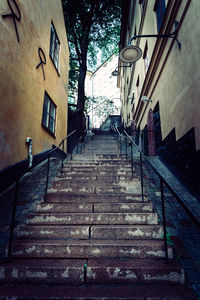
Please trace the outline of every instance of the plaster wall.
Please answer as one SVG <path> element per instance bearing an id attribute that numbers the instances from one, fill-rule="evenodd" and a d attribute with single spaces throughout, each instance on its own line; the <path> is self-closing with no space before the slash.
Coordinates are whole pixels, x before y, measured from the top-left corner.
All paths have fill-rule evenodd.
<path id="1" fill-rule="evenodd" d="M 197 21 L 200 9 L 200 2 L 183 0 L 176 17 L 179 22 L 184 14 L 184 10 L 189 2 L 189 6 L 179 30 L 178 39 L 183 43 L 180 51 L 176 42 L 172 46 L 173 40 L 168 39 L 159 59 L 157 67 L 152 79 L 149 81 L 150 75 L 147 79 L 144 70 L 144 59 L 142 58 L 137 62 L 133 68 L 132 78 L 130 84 L 132 90 L 135 90 L 135 101 L 134 105 L 135 109 L 140 106 L 137 122 L 137 126 L 143 129 L 147 123 L 148 111 L 154 108 L 159 101 L 161 122 L 162 140 L 175 128 L 176 138 L 178 140 L 193 127 L 195 128 L 196 144 L 196 150 L 200 150 L 200 126 L 199 122 L 200 116 L 200 104 L 199 100 L 200 88 L 200 74 L 199 51 L 200 29 Z M 144 22 L 142 28 L 141 34 L 157 34 L 155 13 L 153 9 L 155 1 L 147 1 L 147 5 Z M 147 39 L 143 38 L 138 45 L 144 50 L 147 41 L 148 45 L 148 50 L 149 60 L 154 59 L 153 54 L 154 48 L 156 43 L 156 39 L 152 38 Z M 132 23 L 132 28 L 139 27 L 141 20 L 138 3 Z M 153 100 L 150 103 L 142 104 L 140 98 L 143 94 Z M 136 83 L 139 74 L 140 84 L 139 89 L 141 93 L 138 96 Z M 129 102 L 129 111 L 132 109 Z M 165 1 L 168 2 L 175 3 L 175 1 Z M 149 74 L 153 71 L 149 69 Z M 160 44 L 162 41 L 158 41 Z"/>
<path id="2" fill-rule="evenodd" d="M 28 150 L 24 140 L 29 136 L 33 139 L 33 155 L 51 148 L 52 144 L 56 145 L 66 136 L 67 130 L 67 97 L 68 75 L 69 53 L 61 1 L 57 0 L 39 1 L 41 0 L 16 0 L 21 13 L 21 22 L 16 21 L 20 41 L 18 44 L 14 25 L 13 18 L 9 18 L 3 19 L 1 15 L 10 13 L 10 11 L 7 0 L 1 0 L 0 5 L 0 99 L 1 106 L 0 115 L 0 169 L 4 168 L 28 157 Z M 50 134 L 41 126 L 44 96 L 45 90 L 57 106 L 55 137 Z M 51 21 L 54 25 L 61 45 L 60 54 L 59 75 L 49 55 L 50 39 Z M 36 68 L 40 61 L 38 50 L 40 46 L 44 52 L 46 57 L 46 65 L 44 65 L 44 69 L 46 80 L 43 77 L 42 67 Z"/>

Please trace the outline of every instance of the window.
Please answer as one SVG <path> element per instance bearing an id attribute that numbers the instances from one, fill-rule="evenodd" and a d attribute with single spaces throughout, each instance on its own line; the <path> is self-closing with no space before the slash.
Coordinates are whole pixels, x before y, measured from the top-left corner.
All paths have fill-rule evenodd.
<path id="1" fill-rule="evenodd" d="M 137 95 L 137 96 L 139 100 L 140 92 L 140 88 L 139 84 L 140 86 L 139 80 L 139 76 L 138 74 L 137 83 L 136 81 Z"/>
<path id="2" fill-rule="evenodd" d="M 145 76 L 147 72 L 149 67 L 149 60 L 148 49 L 148 45 L 146 42 L 146 44 L 143 56 L 144 62 L 144 64 Z"/>
<path id="3" fill-rule="evenodd" d="M 52 22 L 51 25 L 51 29 L 50 46 L 50 56 L 58 72 L 59 64 L 59 58 L 60 46 L 60 42 L 59 42 L 57 34 L 54 26 Z"/>
<path id="4" fill-rule="evenodd" d="M 45 92 L 44 98 L 43 111 L 42 120 L 42 124 L 48 131 L 54 135 L 55 135 L 55 129 L 56 111 L 56 106 L 51 99 L 47 93 Z"/>
<path id="5" fill-rule="evenodd" d="M 159 33 L 162 24 L 163 18 L 164 20 L 165 8 L 165 0 L 157 0 L 155 5 L 154 10 L 156 12 L 157 24 L 157 29 Z"/>
<path id="6" fill-rule="evenodd" d="M 146 0 L 139 0 L 140 7 L 141 11 L 141 15 L 142 15 L 145 7 L 145 4 Z"/>

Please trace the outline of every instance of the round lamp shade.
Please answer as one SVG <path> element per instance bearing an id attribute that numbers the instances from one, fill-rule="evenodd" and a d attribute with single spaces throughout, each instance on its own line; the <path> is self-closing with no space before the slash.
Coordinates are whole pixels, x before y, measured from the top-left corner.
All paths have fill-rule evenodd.
<path id="1" fill-rule="evenodd" d="M 119 56 L 121 61 L 128 63 L 132 63 L 138 60 L 139 60 L 142 55 L 142 50 L 137 46 L 129 45 L 131 46 L 128 46 L 122 49 Z"/>

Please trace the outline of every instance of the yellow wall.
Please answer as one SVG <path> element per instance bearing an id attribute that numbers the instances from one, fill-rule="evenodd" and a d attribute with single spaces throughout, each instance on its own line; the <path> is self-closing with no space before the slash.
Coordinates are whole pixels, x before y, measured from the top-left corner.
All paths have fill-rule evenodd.
<path id="1" fill-rule="evenodd" d="M 148 42 L 149 58 L 151 62 L 147 75 L 144 74 L 144 61 L 142 57 L 133 67 L 131 75 L 129 70 L 125 70 L 126 74 L 121 80 L 122 94 L 124 94 L 123 88 L 135 91 L 135 103 L 137 124 L 142 130 L 147 123 L 147 118 L 150 108 L 154 109 L 155 105 L 159 102 L 161 119 L 162 138 L 164 139 L 175 126 L 176 139 L 179 139 L 192 128 L 195 127 L 196 145 L 196 150 L 200 150 L 200 104 L 199 100 L 200 88 L 199 82 L 200 76 L 199 48 L 200 32 L 200 28 L 197 21 L 200 8 L 200 1 L 193 1 L 183 0 L 175 18 L 178 22 L 183 19 L 178 35 L 178 39 L 183 43 L 180 51 L 176 43 L 172 44 L 172 39 L 167 39 L 164 48 L 161 48 L 162 40 L 158 40 L 154 38 L 145 38 L 138 40 L 140 48 L 144 51 L 146 41 Z M 155 1 L 148 0 L 143 26 L 141 26 L 141 16 L 139 4 L 137 0 L 135 14 L 132 18 L 131 29 L 132 33 L 127 33 L 127 44 L 129 38 L 134 35 L 135 24 L 137 28 L 137 35 L 138 34 L 157 34 L 156 23 L 156 17 L 153 9 Z M 173 12 L 173 7 L 176 2 L 175 0 L 165 1 L 171 4 L 171 8 L 169 11 L 169 17 L 166 21 L 166 25 L 170 23 L 170 17 Z M 152 99 L 152 103 L 142 104 L 140 97 L 145 95 Z M 124 120 L 126 117 L 127 113 L 131 111 L 132 107 L 130 100 L 124 110 Z M 138 75 L 140 76 L 140 88 L 141 94 L 137 96 L 137 90 L 136 83 Z M 127 76 L 132 76 L 128 85 L 126 81 Z M 187 9 L 187 4 L 189 5 L 184 18 L 184 10 Z M 125 102 L 128 94 L 125 91 Z M 153 67 L 157 62 L 157 65 L 153 72 Z M 138 32 L 140 26 L 142 32 Z M 171 32 L 175 29 L 172 26 Z M 158 58 L 159 53 L 162 55 Z"/>
<path id="2" fill-rule="evenodd" d="M 21 22 L 16 22 L 20 40 L 18 44 L 12 17 L 4 19 L 0 16 L 0 101 L 1 105 L 0 114 L 0 169 L 4 168 L 17 162 L 27 158 L 28 150 L 24 140 L 29 136 L 33 139 L 33 154 L 35 154 L 51 148 L 52 144 L 57 144 L 66 136 L 67 130 L 67 98 L 69 51 L 62 9 L 61 0 L 50 0 L 46 1 L 36 0 L 16 0 L 21 12 Z M 46 90 L 57 107 L 56 127 L 55 132 L 56 137 L 51 136 L 41 125 L 44 96 Z M 49 56 L 51 19 L 53 22 L 61 45 L 60 58 L 59 76 Z M 36 67 L 40 61 L 38 54 L 38 47 L 41 47 L 45 53 L 47 62 L 44 68 L 46 80 L 44 80 L 41 66 L 37 70 Z M 7 0 L 1 0 L 0 5 L 0 10 L 1 14 L 10 13 Z"/>

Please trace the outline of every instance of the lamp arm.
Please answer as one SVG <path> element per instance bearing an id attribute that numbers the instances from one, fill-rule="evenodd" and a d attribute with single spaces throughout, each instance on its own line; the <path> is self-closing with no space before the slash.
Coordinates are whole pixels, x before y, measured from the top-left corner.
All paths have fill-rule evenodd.
<path id="1" fill-rule="evenodd" d="M 115 69 L 124 68 L 131 67 L 132 65 L 132 63 L 128 64 L 130 65 L 124 66 L 119 66 Z"/>
<path id="2" fill-rule="evenodd" d="M 131 42 L 137 38 L 153 37 L 160 38 L 171 38 L 175 39 L 178 44 L 179 50 L 181 49 L 181 44 L 178 39 L 177 39 L 175 35 L 177 34 L 177 30 L 175 30 L 175 31 L 169 34 L 160 34 L 144 35 L 136 35 L 132 37 L 129 41 L 129 45 L 131 45 Z"/>

